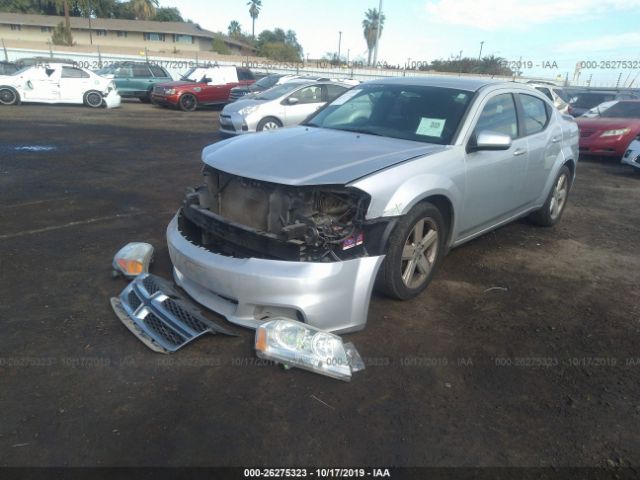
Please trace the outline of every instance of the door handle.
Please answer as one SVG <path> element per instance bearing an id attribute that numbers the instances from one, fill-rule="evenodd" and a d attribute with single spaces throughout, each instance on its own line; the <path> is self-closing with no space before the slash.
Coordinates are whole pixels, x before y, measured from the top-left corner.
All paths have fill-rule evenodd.
<path id="1" fill-rule="evenodd" d="M 519 148 L 515 150 L 514 149 L 513 156 L 519 156 L 523 155 L 528 152 L 527 151 L 526 149 Z"/>
<path id="2" fill-rule="evenodd" d="M 552 143 L 557 143 L 561 140 L 561 136 L 554 136 L 556 137 L 552 137 L 551 140 Z"/>

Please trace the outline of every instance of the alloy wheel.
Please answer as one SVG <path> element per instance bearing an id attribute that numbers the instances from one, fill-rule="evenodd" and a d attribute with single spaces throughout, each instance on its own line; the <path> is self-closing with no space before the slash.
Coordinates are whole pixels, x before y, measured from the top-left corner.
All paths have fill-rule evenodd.
<path id="1" fill-rule="evenodd" d="M 406 239 L 401 258 L 401 270 L 403 283 L 409 288 L 418 288 L 427 278 L 432 268 L 437 257 L 439 243 L 437 226 L 434 220 L 430 218 L 423 218 L 416 223 Z"/>

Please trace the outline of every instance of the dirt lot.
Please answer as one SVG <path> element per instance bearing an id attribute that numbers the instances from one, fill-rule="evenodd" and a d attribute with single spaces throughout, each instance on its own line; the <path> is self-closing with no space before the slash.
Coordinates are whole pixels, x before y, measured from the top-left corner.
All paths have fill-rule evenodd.
<path id="1" fill-rule="evenodd" d="M 184 188 L 200 182 L 200 150 L 218 139 L 216 109 L 187 114 L 129 102 L 116 111 L 93 111 L 79 107 L 25 106 L 0 110 L 0 465 L 280 465 L 597 466 L 640 464 L 640 258 L 638 254 L 640 176 L 612 160 L 589 159 L 579 164 L 578 178 L 562 223 L 553 229 L 539 229 L 521 220 L 451 252 L 427 292 L 416 300 L 402 303 L 375 296 L 366 330 L 349 336 L 369 365 L 348 384 L 298 370 L 287 371 L 257 362 L 253 352 L 251 331 L 238 328 L 239 338 L 208 336 L 170 357 L 150 352 L 121 325 L 109 307 L 109 298 L 119 293 L 127 282 L 110 278 L 110 262 L 115 251 L 129 240 L 149 241 L 158 248 L 152 272 L 169 278 L 170 264 L 164 238 L 165 227 L 182 200 Z M 52 147 L 39 150 L 15 149 L 26 146 Z"/>

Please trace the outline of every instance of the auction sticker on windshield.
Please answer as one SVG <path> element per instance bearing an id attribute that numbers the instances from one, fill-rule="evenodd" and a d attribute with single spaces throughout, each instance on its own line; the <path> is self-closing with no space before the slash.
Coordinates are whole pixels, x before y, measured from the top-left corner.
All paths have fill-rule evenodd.
<path id="1" fill-rule="evenodd" d="M 445 119 L 441 119 L 422 117 L 415 134 L 419 135 L 435 137 L 440 137 L 444 128 L 446 120 Z"/>
<path id="2" fill-rule="evenodd" d="M 353 89 L 355 90 L 350 90 L 346 92 L 331 103 L 330 105 L 334 106 L 338 106 L 343 104 L 347 101 L 355 96 L 361 92 L 362 92 L 362 89 Z"/>

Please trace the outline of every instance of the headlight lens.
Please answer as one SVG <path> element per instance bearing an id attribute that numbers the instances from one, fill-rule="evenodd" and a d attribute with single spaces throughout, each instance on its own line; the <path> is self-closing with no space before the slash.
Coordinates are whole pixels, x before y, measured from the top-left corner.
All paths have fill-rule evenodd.
<path id="1" fill-rule="evenodd" d="M 241 108 L 238 112 L 239 114 L 244 116 L 248 115 L 252 113 L 258 109 L 258 105 L 252 105 Z"/>
<path id="2" fill-rule="evenodd" d="M 616 129 L 604 131 L 601 135 L 601 137 L 617 136 L 621 136 L 626 134 L 630 132 L 630 128 L 626 128 L 622 129 Z"/>
<path id="3" fill-rule="evenodd" d="M 165 89 L 165 94 L 170 95 L 172 95 L 176 93 L 176 89 L 172 88 L 167 88 L 169 89 Z"/>
<path id="4" fill-rule="evenodd" d="M 364 365 L 358 353 L 351 344 L 344 344 L 339 336 L 317 329 L 301 322 L 280 317 L 267 322 L 256 329 L 255 348 L 259 358 L 270 360 L 281 363 L 288 367 L 297 367 L 345 381 L 349 381 L 353 372 L 363 369 Z"/>
<path id="5" fill-rule="evenodd" d="M 118 251 L 114 257 L 112 265 L 116 273 L 120 273 L 127 277 L 134 277 L 143 273 L 148 273 L 149 265 L 153 255 L 154 250 L 153 246 L 147 243 L 139 242 L 130 242 Z"/>

